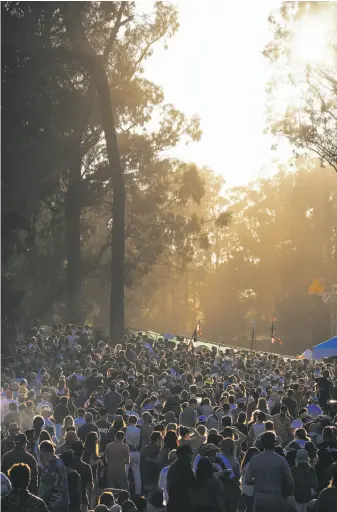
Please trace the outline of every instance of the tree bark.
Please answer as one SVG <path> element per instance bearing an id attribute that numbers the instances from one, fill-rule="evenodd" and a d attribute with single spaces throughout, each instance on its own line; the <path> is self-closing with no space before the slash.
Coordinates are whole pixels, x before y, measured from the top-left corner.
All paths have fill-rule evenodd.
<path id="1" fill-rule="evenodd" d="M 67 268 L 68 316 L 68 321 L 77 324 L 81 324 L 82 320 L 81 315 L 81 285 L 82 281 L 81 258 L 81 176 L 82 155 L 81 152 L 82 130 L 78 130 L 76 134 L 72 145 L 73 151 L 70 157 L 68 190 L 67 191 L 65 210 L 66 230 L 66 246 Z"/>
<path id="2" fill-rule="evenodd" d="M 113 113 L 108 79 L 105 69 L 105 64 L 113 47 L 119 28 L 128 20 L 121 21 L 126 5 L 126 1 L 121 3 L 112 32 L 102 56 L 96 55 L 87 38 L 81 19 L 81 2 L 66 2 L 63 11 L 68 35 L 72 45 L 72 49 L 79 55 L 90 74 L 94 78 L 99 100 L 102 117 L 102 123 L 106 141 L 106 146 L 110 168 L 113 194 L 112 219 L 112 229 L 111 246 L 112 250 L 111 271 L 110 333 L 113 343 L 118 343 L 120 337 L 124 334 L 124 260 L 125 244 L 124 233 L 125 211 L 125 194 L 124 177 L 118 148 L 116 128 Z"/>
<path id="3" fill-rule="evenodd" d="M 95 72 L 97 88 L 102 117 L 102 124 L 105 135 L 107 152 L 111 171 L 112 186 L 113 192 L 112 215 L 112 226 L 111 249 L 112 254 L 111 265 L 110 320 L 110 336 L 113 342 L 117 343 L 124 332 L 124 264 L 125 242 L 124 230 L 125 220 L 125 191 L 124 176 L 119 153 L 116 130 L 112 107 L 109 84 L 102 57 L 98 56 L 95 60 Z"/>

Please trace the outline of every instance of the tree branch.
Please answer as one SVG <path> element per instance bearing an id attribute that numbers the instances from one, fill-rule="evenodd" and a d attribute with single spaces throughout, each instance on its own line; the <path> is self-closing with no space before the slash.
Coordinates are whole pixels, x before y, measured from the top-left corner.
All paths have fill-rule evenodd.
<path id="1" fill-rule="evenodd" d="M 110 36 L 108 40 L 105 48 L 103 54 L 103 64 L 105 65 L 108 59 L 111 52 L 118 33 L 120 27 L 126 24 L 134 18 L 131 16 L 127 17 L 125 20 L 121 21 L 126 5 L 127 2 L 123 1 L 121 4 L 120 8 L 117 13 L 116 20 Z"/>

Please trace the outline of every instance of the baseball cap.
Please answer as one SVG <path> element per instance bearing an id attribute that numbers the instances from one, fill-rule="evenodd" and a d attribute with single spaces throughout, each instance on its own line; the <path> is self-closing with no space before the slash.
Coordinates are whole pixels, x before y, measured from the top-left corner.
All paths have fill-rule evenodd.
<path id="1" fill-rule="evenodd" d="M 21 434 L 16 435 L 15 439 L 15 443 L 18 444 L 22 444 L 27 442 L 27 438 L 25 434 L 23 433 L 19 433 Z"/>

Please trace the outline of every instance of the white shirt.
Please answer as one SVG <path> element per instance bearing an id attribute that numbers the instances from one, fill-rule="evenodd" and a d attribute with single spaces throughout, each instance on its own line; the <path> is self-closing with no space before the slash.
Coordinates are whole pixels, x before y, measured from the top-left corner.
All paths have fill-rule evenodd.
<path id="1" fill-rule="evenodd" d="M 125 442 L 130 446 L 134 446 L 138 448 L 140 443 L 141 432 L 139 428 L 133 425 L 129 425 L 126 429 Z"/>
<path id="2" fill-rule="evenodd" d="M 167 483 L 167 476 L 169 468 L 169 466 L 167 466 L 163 468 L 160 474 L 158 486 L 163 492 L 163 498 L 164 504 L 167 504 L 168 500 Z"/>

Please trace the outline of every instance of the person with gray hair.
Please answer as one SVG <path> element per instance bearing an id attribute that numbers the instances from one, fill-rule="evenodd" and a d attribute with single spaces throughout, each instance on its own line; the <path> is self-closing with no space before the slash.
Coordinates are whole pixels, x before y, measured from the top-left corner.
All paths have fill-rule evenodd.
<path id="1" fill-rule="evenodd" d="M 167 476 L 170 465 L 177 459 L 177 453 L 176 449 L 170 451 L 168 456 L 169 466 L 165 466 L 161 471 L 159 478 L 159 481 L 158 486 L 163 492 L 163 496 L 164 504 L 167 504 L 168 499 L 167 486 L 166 488 L 167 480 Z"/>

